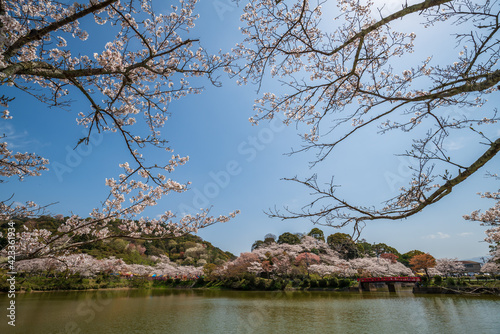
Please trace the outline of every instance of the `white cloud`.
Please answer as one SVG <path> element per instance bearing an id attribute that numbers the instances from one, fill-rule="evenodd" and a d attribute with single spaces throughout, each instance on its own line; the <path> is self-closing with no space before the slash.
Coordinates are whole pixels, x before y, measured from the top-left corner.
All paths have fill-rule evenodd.
<path id="1" fill-rule="evenodd" d="M 470 236 L 474 234 L 473 232 L 464 232 L 457 234 L 457 235 L 461 237 L 465 237 Z"/>
<path id="2" fill-rule="evenodd" d="M 459 150 L 465 146 L 464 143 L 464 138 L 458 138 L 458 140 L 449 140 L 444 143 L 443 146 L 444 149 L 450 151 L 454 151 Z"/>
<path id="3" fill-rule="evenodd" d="M 37 140 L 32 138 L 26 130 L 22 131 L 18 131 L 10 124 L 0 124 L 0 137 L 4 136 L 3 141 L 8 142 L 8 149 L 21 149 L 26 147 L 41 146 L 46 146 L 41 143 Z"/>
<path id="4" fill-rule="evenodd" d="M 439 232 L 435 233 L 437 234 L 431 234 L 423 237 L 423 238 L 428 239 L 443 239 L 450 238 L 450 235 L 445 233 Z"/>

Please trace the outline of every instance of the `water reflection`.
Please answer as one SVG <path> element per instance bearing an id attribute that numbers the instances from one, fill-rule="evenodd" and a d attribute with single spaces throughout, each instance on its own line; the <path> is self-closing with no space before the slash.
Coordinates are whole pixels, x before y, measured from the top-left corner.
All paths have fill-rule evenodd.
<path id="1" fill-rule="evenodd" d="M 409 293 L 357 293 L 308 291 L 304 292 L 249 292 L 202 290 L 105 290 L 101 291 L 36 293 L 18 295 L 16 299 L 17 312 L 16 327 L 18 333 L 222 333 L 309 333 L 317 331 L 331 333 L 500 333 L 500 297 L 473 297 L 432 295 L 428 296 Z M 9 333 L 11 329 L 4 320 L 0 325 L 0 333 Z M 8 300 L 6 295 L 0 295 L 2 306 Z"/>

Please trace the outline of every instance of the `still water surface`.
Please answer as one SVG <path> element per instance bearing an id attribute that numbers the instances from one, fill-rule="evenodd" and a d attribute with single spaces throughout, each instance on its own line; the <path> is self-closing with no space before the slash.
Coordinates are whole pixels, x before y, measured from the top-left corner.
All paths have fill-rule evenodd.
<path id="1" fill-rule="evenodd" d="M 426 295 L 415 295 L 408 293 L 286 292 L 254 292 L 187 290 L 107 290 L 82 292 L 55 292 L 22 294 L 16 295 L 16 330 L 7 325 L 5 305 L 9 305 L 7 295 L 0 295 L 0 304 L 3 310 L 0 333 L 99 333 L 114 334 L 143 333 L 336 333 L 457 333 L 500 334 L 500 297 L 486 297 Z"/>

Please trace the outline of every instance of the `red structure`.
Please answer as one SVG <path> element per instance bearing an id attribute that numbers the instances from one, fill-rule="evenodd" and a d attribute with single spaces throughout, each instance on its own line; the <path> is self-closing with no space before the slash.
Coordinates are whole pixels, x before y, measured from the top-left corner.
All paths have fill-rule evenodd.
<path id="1" fill-rule="evenodd" d="M 373 277 L 371 278 L 358 278 L 357 281 L 361 283 L 365 283 L 384 282 L 420 282 L 422 278 L 418 277 Z"/>

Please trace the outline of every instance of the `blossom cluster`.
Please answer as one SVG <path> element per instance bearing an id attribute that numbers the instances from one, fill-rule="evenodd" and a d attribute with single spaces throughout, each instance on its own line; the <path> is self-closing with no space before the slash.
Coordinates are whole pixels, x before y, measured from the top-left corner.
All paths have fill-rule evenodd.
<path id="1" fill-rule="evenodd" d="M 441 273 L 447 275 L 455 273 L 460 273 L 464 271 L 465 271 L 465 267 L 463 263 L 457 260 L 459 259 L 456 258 L 442 258 L 436 260 L 436 265 L 435 269 Z"/>
<path id="2" fill-rule="evenodd" d="M 412 271 L 399 262 L 393 263 L 389 260 L 375 257 L 368 257 L 349 260 L 342 259 L 337 252 L 331 249 L 327 243 L 309 236 L 304 236 L 299 244 L 292 245 L 286 243 L 280 244 L 276 243 L 264 244 L 250 252 L 241 254 L 236 260 L 227 263 L 219 268 L 217 273 L 222 276 L 229 275 L 243 271 L 259 274 L 266 273 L 279 276 L 309 273 L 313 273 L 323 277 L 329 275 L 349 277 L 357 274 L 365 276 L 384 276 L 411 275 Z"/>
<path id="3" fill-rule="evenodd" d="M 171 262 L 167 256 L 151 257 L 156 262 L 155 265 L 126 264 L 123 260 L 112 257 L 99 260 L 87 254 L 74 254 L 49 258 L 42 258 L 20 261 L 16 263 L 16 270 L 19 272 L 38 273 L 50 271 L 57 272 L 67 272 L 84 276 L 90 277 L 100 273 L 133 275 L 136 276 L 168 276 L 172 277 L 193 276 L 200 276 L 202 273 L 202 267 L 184 266 L 180 266 Z"/>
<path id="4" fill-rule="evenodd" d="M 11 150 L 8 149 L 8 142 L 0 142 L 0 183 L 6 180 L 3 178 L 14 177 L 21 179 L 28 176 L 39 176 L 41 172 L 47 170 L 48 160 L 34 154 L 26 152 L 24 153 L 19 152 L 15 153 Z"/>
<path id="5" fill-rule="evenodd" d="M 485 266 L 483 271 L 490 272 L 495 272 L 494 268 L 499 268 L 500 262 L 500 191 L 498 192 L 490 192 L 480 193 L 479 195 L 483 198 L 495 201 L 494 205 L 490 208 L 483 212 L 476 210 L 468 215 L 464 215 L 464 219 L 479 222 L 484 226 L 490 227 L 485 231 L 486 235 L 485 241 L 486 241 L 492 244 L 492 256 L 489 262 Z M 495 178 L 498 179 L 498 175 L 490 175 Z"/>

